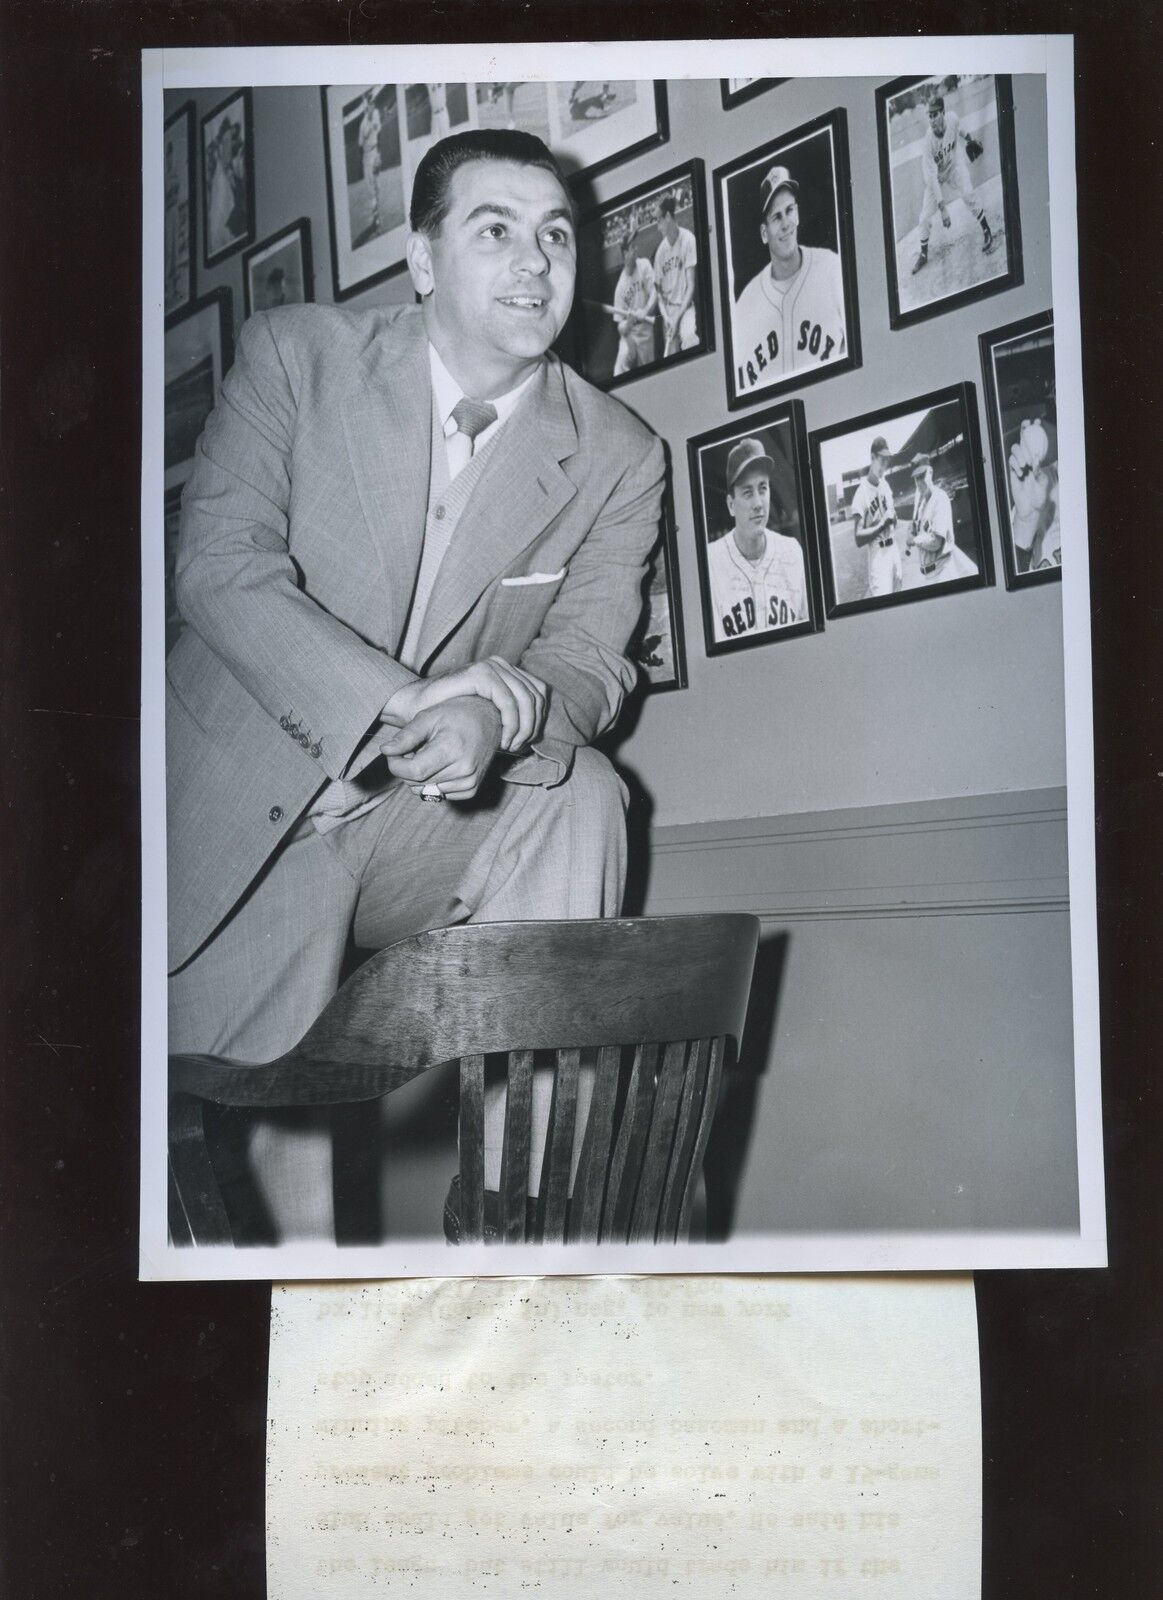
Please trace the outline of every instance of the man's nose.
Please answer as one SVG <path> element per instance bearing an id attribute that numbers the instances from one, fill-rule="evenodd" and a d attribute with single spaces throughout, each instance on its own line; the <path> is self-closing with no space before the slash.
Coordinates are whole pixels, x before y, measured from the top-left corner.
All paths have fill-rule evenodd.
<path id="1" fill-rule="evenodd" d="M 520 272 L 536 275 L 541 275 L 548 271 L 549 265 L 548 257 L 536 233 L 523 237 L 518 237 L 515 247 L 513 262 L 514 269 Z"/>

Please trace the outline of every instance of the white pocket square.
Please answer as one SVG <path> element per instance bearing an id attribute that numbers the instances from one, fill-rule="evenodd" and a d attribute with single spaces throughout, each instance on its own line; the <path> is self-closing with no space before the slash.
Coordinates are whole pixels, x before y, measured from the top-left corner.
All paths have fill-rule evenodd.
<path id="1" fill-rule="evenodd" d="M 535 572 L 518 576 L 501 578 L 501 585 L 511 587 L 527 585 L 538 585 L 558 582 L 564 578 L 569 568 L 564 568 L 555 573 L 547 573 Z"/>

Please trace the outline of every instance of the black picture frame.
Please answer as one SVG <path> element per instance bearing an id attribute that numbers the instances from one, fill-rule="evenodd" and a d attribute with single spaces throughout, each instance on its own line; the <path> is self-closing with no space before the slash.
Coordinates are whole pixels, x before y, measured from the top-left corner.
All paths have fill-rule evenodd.
<path id="1" fill-rule="evenodd" d="M 901 77 L 875 89 L 883 225 L 890 326 L 897 330 L 1021 285 L 1024 277 L 1011 77 L 1004 74 L 939 74 L 926 77 Z M 948 111 L 973 117 L 972 134 L 982 133 L 981 169 L 967 159 L 954 134 L 953 182 L 940 185 L 942 198 L 954 197 L 955 211 L 946 228 L 931 226 L 930 249 L 924 268 L 904 267 L 910 255 L 916 260 L 924 203 L 918 146 L 927 135 L 927 116 L 924 109 L 932 95 L 921 92 L 930 86 L 946 100 Z M 974 188 L 988 187 L 989 193 L 979 196 L 994 244 L 987 251 L 978 236 L 979 226 L 963 201 L 953 194 L 963 170 Z M 980 84 L 992 86 L 992 115 L 982 115 Z M 910 119 L 894 141 L 890 123 L 894 115 Z M 981 273 L 983 257 L 987 268 L 1001 264 L 1004 270 Z M 891 104 L 902 101 L 901 109 L 893 114 Z M 999 183 L 1000 207 L 994 193 Z"/>
<path id="2" fill-rule="evenodd" d="M 994 572 L 975 389 L 973 383 L 965 382 L 915 397 L 813 431 L 809 440 L 816 526 L 822 566 L 826 617 L 830 619 L 993 586 Z M 868 466 L 871 441 L 883 434 L 892 452 L 887 477 L 897 513 L 888 535 L 897 554 L 898 585 L 874 593 L 872 545 L 858 548 L 847 509 Z M 922 450 L 934 456 L 934 481 L 949 495 L 954 548 L 940 559 L 953 561 L 945 577 L 940 566 L 925 571 L 926 556 L 910 544 L 916 495 L 911 462 Z M 902 518 L 899 508 L 907 504 L 911 515 Z"/>
<path id="3" fill-rule="evenodd" d="M 242 260 L 243 277 L 244 317 L 250 317 L 255 311 L 269 309 L 275 305 L 308 303 L 314 300 L 314 280 L 310 220 L 302 217 L 251 246 L 244 252 Z M 259 268 L 268 262 L 273 262 L 272 271 L 283 271 L 288 287 L 283 298 L 273 295 L 256 296 L 254 279 Z"/>
<path id="4" fill-rule="evenodd" d="M 688 681 L 675 515 L 671 487 L 668 480 L 663 496 L 659 538 L 651 557 L 644 592 L 645 603 L 642 617 L 632 637 L 628 652 L 639 668 L 640 683 L 645 694 L 657 695 L 687 688 Z"/>
<path id="5" fill-rule="evenodd" d="M 733 159 L 713 172 L 727 404 L 732 412 L 861 366 L 859 310 L 846 113 L 838 107 Z M 807 300 L 802 290 L 781 313 L 765 303 L 760 285 L 771 264 L 760 215 L 760 187 L 764 173 L 774 166 L 785 166 L 796 183 L 798 221 L 792 244 L 814 254 L 802 270 L 815 273 Z M 792 326 L 789 336 L 782 325 L 785 314 Z"/>
<path id="6" fill-rule="evenodd" d="M 197 212 L 196 112 L 194 102 L 189 99 L 165 119 L 163 133 L 165 148 L 163 158 L 164 207 L 163 314 L 168 318 L 181 312 L 194 298 L 198 231 Z M 179 136 L 184 146 L 184 157 L 178 146 Z"/>
<path id="7" fill-rule="evenodd" d="M 710 657 L 803 637 L 823 630 L 824 622 L 813 502 L 809 488 L 807 434 L 802 401 L 787 400 L 688 439 L 687 451 L 706 654 Z M 752 594 L 749 607 L 746 594 L 748 573 L 737 561 L 730 564 L 743 576 L 736 579 L 727 562 L 712 562 L 710 549 L 733 537 L 725 477 L 731 453 L 739 443 L 757 437 L 775 468 L 769 476 L 772 506 L 780 504 L 779 528 L 772 529 L 773 515 L 767 520 L 766 529 L 794 539 L 800 548 L 801 587 L 805 616 L 785 622 L 761 620 Z M 768 605 L 787 605 L 784 597 L 768 595 Z M 739 593 L 732 602 L 731 587 L 737 587 Z"/>
<path id="8" fill-rule="evenodd" d="M 199 165 L 201 198 L 203 266 L 208 268 L 229 258 L 253 242 L 255 235 L 255 177 L 253 95 L 249 86 L 234 90 L 200 118 Z M 225 120 L 236 107 L 240 121 L 240 146 L 228 156 L 228 170 L 222 166 L 218 154 L 213 157 L 215 171 L 211 172 L 211 160 L 207 137 L 213 132 L 212 148 L 222 130 Z M 216 173 L 225 170 L 227 187 L 215 186 Z M 232 209 L 222 212 L 228 201 Z"/>
<path id="9" fill-rule="evenodd" d="M 758 78 L 744 81 L 743 86 L 734 90 L 729 86 L 736 81 L 729 78 L 720 78 L 720 84 L 722 108 L 727 111 L 787 81 L 787 78 Z"/>
<path id="10" fill-rule="evenodd" d="M 163 449 L 164 483 L 167 491 L 184 483 L 192 464 L 196 442 L 214 404 L 223 378 L 233 362 L 233 298 L 231 290 L 223 285 L 196 299 L 180 313 L 165 321 L 164 445 Z"/>
<path id="11" fill-rule="evenodd" d="M 595 386 L 608 391 L 715 350 L 710 258 L 711 252 L 706 206 L 704 164 L 697 157 L 616 196 L 585 214 L 578 225 L 578 269 L 568 341 L 573 366 Z M 612 312 L 622 280 L 623 263 L 621 241 L 629 224 L 643 245 L 640 255 L 650 269 L 650 282 L 656 286 L 655 264 L 661 243 L 657 208 L 668 195 L 679 200 L 675 224 L 694 235 L 697 252 L 695 297 L 692 301 L 696 342 L 667 356 L 660 315 L 654 316 L 648 329 L 651 352 L 647 358 L 632 337 L 621 338 L 613 323 Z M 624 349 L 636 363 L 619 373 L 616 369 Z"/>
<path id="12" fill-rule="evenodd" d="M 1061 546 L 1045 541 L 1058 522 L 1057 422 L 1053 311 L 1049 309 L 979 335 L 987 425 L 993 471 L 1005 586 L 1010 591 L 1061 581 Z M 1026 485 L 1036 485 L 1021 513 L 1027 524 L 1033 519 L 1035 531 L 1028 548 L 1020 545 L 1016 536 L 1017 494 L 1027 494 Z M 999 355 L 1005 353 L 1014 368 L 1002 376 L 999 372 Z M 1042 425 L 1041 439 L 1027 430 L 1036 421 Z"/>

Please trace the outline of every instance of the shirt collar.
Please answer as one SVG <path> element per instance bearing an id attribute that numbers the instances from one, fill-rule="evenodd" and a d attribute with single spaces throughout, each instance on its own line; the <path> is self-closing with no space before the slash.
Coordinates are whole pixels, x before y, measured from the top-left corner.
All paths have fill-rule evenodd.
<path id="1" fill-rule="evenodd" d="M 464 395 L 464 391 L 450 373 L 433 345 L 428 343 L 432 387 L 437 413 L 442 427 L 447 435 L 453 409 Z M 497 423 L 490 425 L 490 431 L 504 422 L 515 408 L 525 390 L 537 374 L 539 367 L 535 369 L 513 389 L 489 402 L 497 411 Z"/>

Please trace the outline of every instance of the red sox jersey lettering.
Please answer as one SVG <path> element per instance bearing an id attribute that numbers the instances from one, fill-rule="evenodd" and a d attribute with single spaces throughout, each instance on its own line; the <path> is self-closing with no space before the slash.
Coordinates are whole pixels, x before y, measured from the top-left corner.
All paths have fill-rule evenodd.
<path id="1" fill-rule="evenodd" d="M 840 258 L 834 251 L 804 246 L 800 269 L 793 278 L 777 282 L 766 265 L 745 288 L 735 307 L 732 322 L 737 387 L 740 393 L 762 386 L 797 370 L 838 360 L 846 354 L 846 327 Z"/>
<path id="2" fill-rule="evenodd" d="M 716 637 L 731 639 L 805 620 L 808 616 L 804 562 L 801 546 L 793 537 L 778 534 L 768 528 L 766 552 L 758 562 L 751 562 L 741 554 L 732 532 L 712 543 L 707 552 L 710 594 Z"/>

